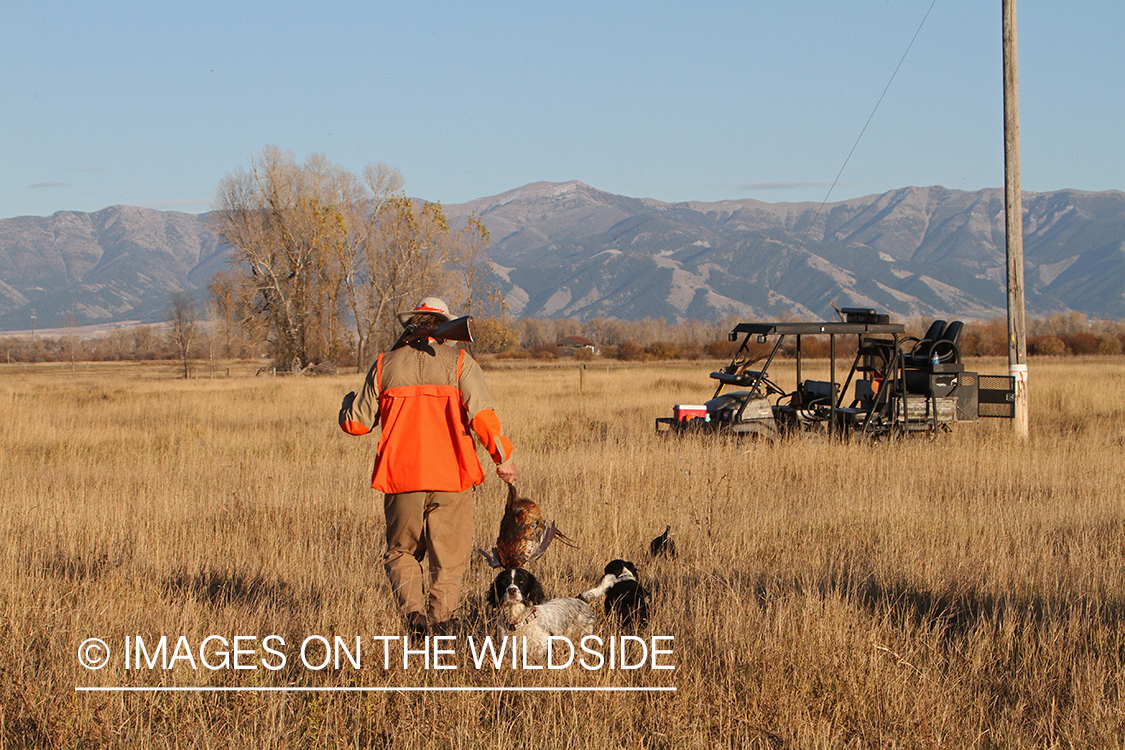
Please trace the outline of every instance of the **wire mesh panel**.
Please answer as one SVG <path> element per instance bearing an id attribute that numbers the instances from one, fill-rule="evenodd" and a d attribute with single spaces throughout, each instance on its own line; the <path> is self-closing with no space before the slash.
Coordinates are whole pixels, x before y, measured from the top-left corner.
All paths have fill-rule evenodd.
<path id="1" fill-rule="evenodd" d="M 1011 376 L 980 375 L 978 389 L 979 407 L 979 416 L 984 417 L 1007 418 L 1013 418 L 1015 411 L 1015 378 Z"/>

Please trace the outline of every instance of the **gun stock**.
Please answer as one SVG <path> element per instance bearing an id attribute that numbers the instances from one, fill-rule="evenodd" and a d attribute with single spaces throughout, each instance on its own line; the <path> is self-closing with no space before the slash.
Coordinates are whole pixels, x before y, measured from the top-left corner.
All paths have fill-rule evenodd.
<path id="1" fill-rule="evenodd" d="M 396 349 L 411 342 L 433 338 L 441 342 L 449 340 L 470 343 L 474 342 L 472 327 L 472 316 L 467 315 L 447 322 L 433 328 L 407 326 L 391 350 Z"/>

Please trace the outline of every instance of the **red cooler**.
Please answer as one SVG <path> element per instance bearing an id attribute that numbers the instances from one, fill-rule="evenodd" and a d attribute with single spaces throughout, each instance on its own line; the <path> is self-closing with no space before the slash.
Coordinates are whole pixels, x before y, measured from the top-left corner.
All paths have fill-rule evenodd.
<path id="1" fill-rule="evenodd" d="M 702 405 L 678 404 L 673 406 L 674 417 L 676 421 L 686 421 L 692 418 L 705 418 L 707 414 L 706 406 Z"/>

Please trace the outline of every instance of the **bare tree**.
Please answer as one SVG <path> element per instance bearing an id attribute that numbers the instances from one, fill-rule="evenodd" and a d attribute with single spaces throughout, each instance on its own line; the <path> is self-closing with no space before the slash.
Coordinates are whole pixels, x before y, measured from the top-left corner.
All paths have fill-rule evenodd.
<path id="1" fill-rule="evenodd" d="M 465 226 L 453 233 L 451 238 L 452 260 L 456 267 L 456 271 L 448 301 L 457 310 L 476 317 L 502 317 L 506 310 L 502 295 L 498 295 L 491 281 L 496 277 L 491 273 L 487 250 L 491 236 L 483 222 L 476 214 L 472 212 Z"/>
<path id="2" fill-rule="evenodd" d="M 393 194 L 402 184 L 401 174 L 382 165 L 367 168 L 365 176 L 368 195 L 365 202 L 356 206 L 348 216 L 348 241 L 338 243 L 345 298 L 354 321 L 357 338 L 357 370 L 364 371 L 377 351 L 390 345 L 399 333 L 393 313 L 412 306 L 421 297 L 432 294 L 446 295 L 457 288 L 470 253 L 483 257 L 483 247 L 474 247 L 467 240 L 467 232 L 452 233 L 439 203 L 416 202 L 399 193 Z M 455 309 L 461 309 L 459 297 L 452 297 Z"/>
<path id="3" fill-rule="evenodd" d="M 278 364 L 303 366 L 320 359 L 327 348 L 335 306 L 340 279 L 329 272 L 326 247 L 339 234 L 340 208 L 360 199 L 354 176 L 317 154 L 298 166 L 290 153 L 268 146 L 247 168 L 224 177 L 217 191 L 215 229 L 220 238 L 235 249 L 234 261 L 247 268 L 257 309 L 268 321 Z"/>
<path id="4" fill-rule="evenodd" d="M 268 323 L 256 312 L 257 306 L 253 281 L 248 275 L 234 270 L 217 272 L 209 279 L 207 286 L 216 316 L 214 336 L 219 340 L 221 357 L 249 357 L 259 353 L 267 336 Z"/>
<path id="5" fill-rule="evenodd" d="M 198 315 L 195 303 L 189 295 L 182 293 L 176 293 L 172 296 L 169 311 L 169 320 L 168 339 L 175 353 L 182 363 L 183 369 L 183 378 L 190 378 L 190 359 L 199 337 Z"/>
<path id="6" fill-rule="evenodd" d="M 355 337 L 357 367 L 362 370 L 373 356 L 374 350 L 389 345 L 397 334 L 392 313 L 412 305 L 427 294 L 443 295 L 457 287 L 456 276 L 471 275 L 486 262 L 487 229 L 475 218 L 466 229 L 452 233 L 439 204 L 413 201 L 401 193 L 402 174 L 382 164 L 367 166 L 361 178 L 315 154 L 298 166 L 291 154 L 269 146 L 245 168 L 223 178 L 215 199 L 216 233 L 235 249 L 234 261 L 249 279 L 249 296 L 254 303 L 242 315 L 256 315 L 266 319 L 278 365 L 300 367 L 326 359 L 338 361 Z M 237 309 L 234 278 L 212 279 L 212 291 L 226 320 Z M 467 306 L 474 284 L 465 282 Z"/>
<path id="7" fill-rule="evenodd" d="M 369 358 L 370 340 L 377 323 L 390 303 L 381 297 L 375 281 L 375 270 L 378 266 L 385 221 L 397 204 L 394 194 L 401 189 L 404 183 L 401 173 L 381 163 L 367 166 L 364 171 L 364 184 L 367 194 L 362 202 L 353 205 L 348 218 L 351 229 L 346 241 L 335 244 L 346 303 L 351 314 L 357 338 L 356 351 L 357 368 L 361 371 Z"/>
<path id="8" fill-rule="evenodd" d="M 426 203 L 416 209 L 414 202 L 402 194 L 391 198 L 378 224 L 374 243 L 366 248 L 367 295 L 369 300 L 369 317 L 364 323 L 367 327 L 367 337 L 375 349 L 385 349 L 397 338 L 398 330 L 393 312 L 411 307 L 423 296 L 430 294 L 445 294 L 450 284 L 450 274 L 446 267 L 451 259 L 450 231 L 439 203 Z M 365 352 L 360 367 L 369 359 L 369 352 Z"/>

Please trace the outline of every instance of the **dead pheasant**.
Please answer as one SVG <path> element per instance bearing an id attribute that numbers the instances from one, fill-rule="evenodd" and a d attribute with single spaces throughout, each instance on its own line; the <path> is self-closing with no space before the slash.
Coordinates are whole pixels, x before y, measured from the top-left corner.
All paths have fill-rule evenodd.
<path id="1" fill-rule="evenodd" d="M 554 522 L 543 520 L 538 506 L 534 501 L 519 496 L 514 486 L 510 483 L 509 492 L 496 543 L 491 554 L 478 550 L 492 568 L 516 569 L 541 557 L 555 538 L 572 547 L 578 546 L 556 528 Z"/>

